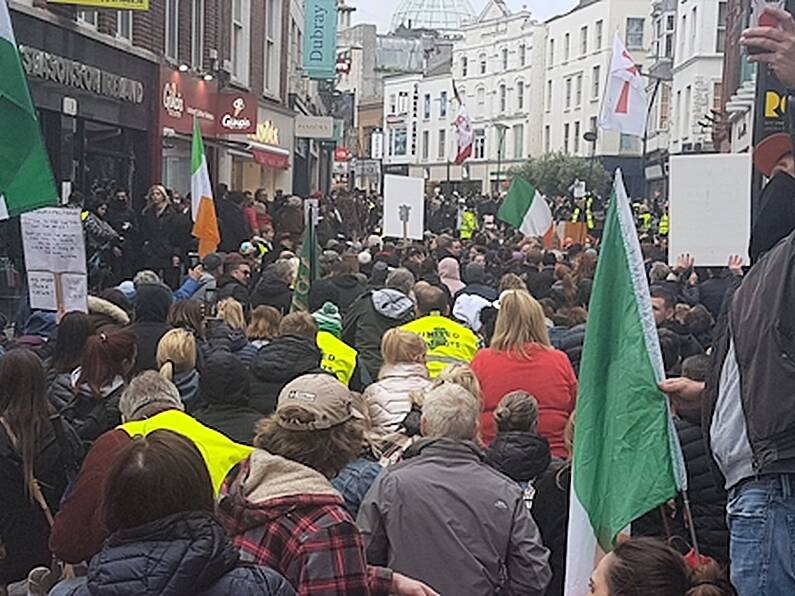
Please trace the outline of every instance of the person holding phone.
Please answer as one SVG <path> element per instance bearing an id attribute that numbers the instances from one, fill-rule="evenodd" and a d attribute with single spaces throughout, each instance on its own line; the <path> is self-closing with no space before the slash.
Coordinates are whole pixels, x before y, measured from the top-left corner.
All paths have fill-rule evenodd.
<path id="1" fill-rule="evenodd" d="M 765 7 L 757 22 L 758 26 L 747 29 L 741 35 L 740 44 L 748 49 L 748 61 L 752 63 L 767 64 L 773 71 L 778 79 L 791 91 L 795 90 L 795 20 L 789 12 L 770 4 Z"/>

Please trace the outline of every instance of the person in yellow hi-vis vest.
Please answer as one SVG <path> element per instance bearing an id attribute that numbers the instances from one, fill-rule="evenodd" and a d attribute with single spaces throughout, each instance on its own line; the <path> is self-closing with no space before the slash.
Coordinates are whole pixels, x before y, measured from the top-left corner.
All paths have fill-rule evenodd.
<path id="1" fill-rule="evenodd" d="M 326 302 L 323 307 L 312 315 L 318 327 L 317 344 L 322 353 L 321 368 L 335 375 L 339 381 L 348 386 L 356 368 L 358 352 L 340 339 L 342 331 L 342 319 L 338 307 L 330 302 Z"/>
<path id="2" fill-rule="evenodd" d="M 450 364 L 469 364 L 474 357 L 479 347 L 479 340 L 471 330 L 447 317 L 449 310 L 445 293 L 439 288 L 420 281 L 415 288 L 417 319 L 402 326 L 401 329 L 418 334 L 424 339 L 428 348 L 426 362 L 431 378 L 435 378 Z"/>
<path id="3" fill-rule="evenodd" d="M 158 430 L 170 430 L 190 439 L 200 452 L 209 472 L 213 488 L 216 495 L 229 471 L 253 452 L 253 447 L 236 443 L 222 434 L 202 424 L 186 413 L 176 387 L 156 371 L 147 371 L 132 380 L 120 399 L 119 408 L 123 424 L 99 437 L 92 445 L 75 480 L 54 521 L 50 538 L 50 546 L 60 559 L 77 562 L 89 559 L 99 551 L 108 534 L 98 512 L 105 479 L 119 453 L 137 436 L 146 436 Z"/>
<path id="4" fill-rule="evenodd" d="M 670 220 L 669 215 L 666 211 L 662 216 L 660 220 L 659 225 L 658 231 L 660 236 L 668 236 L 670 228 Z"/>

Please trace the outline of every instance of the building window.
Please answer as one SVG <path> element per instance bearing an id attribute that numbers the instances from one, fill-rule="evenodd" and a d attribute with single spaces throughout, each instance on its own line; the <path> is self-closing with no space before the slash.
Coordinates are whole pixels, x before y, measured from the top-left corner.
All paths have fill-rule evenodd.
<path id="1" fill-rule="evenodd" d="M 446 160 L 446 129 L 440 129 L 438 139 L 438 155 L 437 153 L 438 160 L 442 161 Z"/>
<path id="2" fill-rule="evenodd" d="M 204 26 L 205 19 L 204 16 L 204 0 L 192 0 L 191 33 L 191 64 L 194 69 L 199 70 L 203 69 Z"/>
<path id="3" fill-rule="evenodd" d="M 581 73 L 576 76 L 575 97 L 575 106 L 580 108 L 582 104 L 583 84 L 583 74 Z"/>
<path id="4" fill-rule="evenodd" d="M 697 49 L 697 42 L 696 38 L 697 34 L 697 17 L 698 13 L 695 5 L 692 10 L 691 22 L 690 25 L 691 29 L 690 34 L 690 53 L 693 54 Z M 682 33 L 684 34 L 684 30 Z"/>
<path id="5" fill-rule="evenodd" d="M 563 126 L 563 151 L 565 154 L 569 154 L 570 148 L 570 143 L 569 139 L 570 135 L 570 124 L 566 122 Z"/>
<path id="6" fill-rule="evenodd" d="M 588 26 L 581 26 L 580 33 L 580 55 L 583 56 L 587 54 L 588 50 Z"/>
<path id="7" fill-rule="evenodd" d="M 595 24 L 595 50 L 602 50 L 603 38 L 603 20 L 598 20 Z"/>
<path id="8" fill-rule="evenodd" d="M 596 116 L 592 116 L 589 121 L 589 131 L 596 133 L 597 131 L 597 118 Z"/>
<path id="9" fill-rule="evenodd" d="M 565 79 L 564 86 L 565 84 L 565 108 L 570 110 L 572 101 L 572 78 L 570 77 Z"/>
<path id="10" fill-rule="evenodd" d="M 507 108 L 507 88 L 505 84 L 501 84 L 499 87 L 499 109 L 500 113 L 506 112 Z"/>
<path id="11" fill-rule="evenodd" d="M 407 153 L 407 130 L 404 126 L 404 128 L 395 129 L 394 140 L 394 156 L 405 156 Z"/>
<path id="12" fill-rule="evenodd" d="M 599 99 L 600 95 L 601 77 L 601 68 L 598 64 L 592 68 L 592 89 L 591 98 L 595 100 Z"/>
<path id="13" fill-rule="evenodd" d="M 580 121 L 575 121 L 573 131 L 574 136 L 573 139 L 573 151 L 575 155 L 579 155 L 580 151 L 580 144 L 581 128 Z"/>
<path id="14" fill-rule="evenodd" d="M 475 129 L 474 132 L 474 138 L 473 147 L 474 159 L 485 159 L 485 133 L 484 129 Z"/>
<path id="15" fill-rule="evenodd" d="M 423 104 L 423 111 L 424 119 L 427 120 L 431 118 L 431 94 L 425 94 Z"/>
<path id="16" fill-rule="evenodd" d="M 502 67 L 503 71 L 507 70 L 508 68 L 508 58 L 509 54 L 508 49 L 504 48 L 502 51 Z"/>
<path id="17" fill-rule="evenodd" d="M 550 67 L 554 66 L 555 56 L 555 43 L 554 39 L 549 39 L 548 60 L 548 66 Z"/>
<path id="18" fill-rule="evenodd" d="M 620 152 L 636 152 L 638 149 L 638 137 L 631 135 L 621 133 L 620 138 Z"/>
<path id="19" fill-rule="evenodd" d="M 250 59 L 249 60 L 250 49 L 249 37 L 250 27 L 250 19 L 249 0 L 232 0 L 232 77 L 235 81 L 248 86 Z"/>
<path id="20" fill-rule="evenodd" d="M 516 160 L 520 160 L 524 159 L 524 124 L 518 124 L 513 126 L 513 133 L 514 145 L 513 158 Z"/>
<path id="21" fill-rule="evenodd" d="M 662 84 L 660 90 L 659 115 L 658 126 L 660 131 L 668 130 L 669 125 L 670 111 L 671 90 L 668 84 Z"/>
<path id="22" fill-rule="evenodd" d="M 684 58 L 685 40 L 686 36 L 685 33 L 687 25 L 687 16 L 683 15 L 681 19 L 681 23 L 679 41 L 679 55 L 678 59 L 681 60 Z"/>
<path id="23" fill-rule="evenodd" d="M 77 22 L 81 24 L 89 27 L 96 28 L 98 24 L 98 14 L 96 10 L 89 10 L 79 9 L 76 14 L 76 18 Z"/>
<path id="24" fill-rule="evenodd" d="M 548 154 L 551 150 L 551 130 L 549 125 L 544 126 L 544 152 Z"/>
<path id="25" fill-rule="evenodd" d="M 407 91 L 400 91 L 398 94 L 398 113 L 402 115 L 408 113 L 409 95 Z"/>
<path id="26" fill-rule="evenodd" d="M 430 140 L 429 135 L 429 131 L 423 131 L 422 136 L 422 146 L 421 153 L 423 161 L 428 161 L 429 157 Z"/>
<path id="27" fill-rule="evenodd" d="M 626 21 L 626 44 L 628 49 L 642 49 L 644 44 L 644 26 L 645 22 L 644 18 L 629 17 Z"/>
<path id="28" fill-rule="evenodd" d="M 712 108 L 717 112 L 722 112 L 722 82 L 718 81 L 713 83 L 713 97 Z"/>
<path id="29" fill-rule="evenodd" d="M 485 75 L 487 71 L 487 59 L 486 54 L 480 54 L 479 58 L 480 68 L 480 73 L 481 75 Z"/>
<path id="30" fill-rule="evenodd" d="M 664 57 L 669 58 L 673 58 L 674 33 L 668 33 L 665 35 L 664 48 Z"/>
<path id="31" fill-rule="evenodd" d="M 675 118 L 681 118 L 681 108 L 682 92 L 677 90 L 676 97 L 675 110 L 674 114 Z M 678 128 L 679 136 L 681 136 L 681 124 Z M 676 120 L 673 121 L 676 122 Z"/>
<path id="32" fill-rule="evenodd" d="M 691 116 L 691 86 L 688 85 L 685 89 L 682 123 L 683 130 L 681 138 L 686 139 L 689 137 Z"/>
<path id="33" fill-rule="evenodd" d="M 129 10 L 119 10 L 117 13 L 117 18 L 116 37 L 132 43 L 133 33 L 133 13 Z"/>
<path id="34" fill-rule="evenodd" d="M 517 81 L 517 109 L 520 111 L 524 110 L 524 105 L 525 85 L 523 81 Z"/>
<path id="35" fill-rule="evenodd" d="M 564 36 L 564 63 L 570 59 L 570 34 L 566 33 Z"/>
<path id="36" fill-rule="evenodd" d="M 395 115 L 396 113 L 397 108 L 396 93 L 395 95 L 394 93 L 389 95 L 389 114 L 391 115 Z"/>
<path id="37" fill-rule="evenodd" d="M 281 59 L 281 40 L 282 4 L 281 0 L 265 0 L 265 7 L 264 72 L 264 92 L 274 96 L 280 95 L 281 73 L 280 63 Z"/>
<path id="38" fill-rule="evenodd" d="M 716 53 L 724 53 L 726 42 L 727 8 L 727 1 L 720 1 L 718 4 L 718 20 L 716 42 Z"/>
<path id="39" fill-rule="evenodd" d="M 440 118 L 446 118 L 448 111 L 448 94 L 445 90 L 440 93 Z"/>
<path id="40" fill-rule="evenodd" d="M 476 91 L 477 113 L 480 117 L 484 114 L 485 110 L 485 87 L 479 87 Z"/>
<path id="41" fill-rule="evenodd" d="M 166 58 L 176 62 L 178 58 L 179 16 L 179 0 L 166 0 L 165 5 L 165 54 Z"/>
<path id="42" fill-rule="evenodd" d="M 468 59 L 466 56 L 462 56 L 461 61 L 461 74 L 462 78 L 466 78 L 468 75 Z"/>
<path id="43" fill-rule="evenodd" d="M 551 110 L 553 97 L 553 84 L 551 80 L 548 80 L 546 90 L 546 111 L 548 112 Z"/>
<path id="44" fill-rule="evenodd" d="M 525 44 L 521 44 L 519 47 L 519 63 L 520 67 L 525 67 L 526 65 L 526 57 L 527 49 Z"/>

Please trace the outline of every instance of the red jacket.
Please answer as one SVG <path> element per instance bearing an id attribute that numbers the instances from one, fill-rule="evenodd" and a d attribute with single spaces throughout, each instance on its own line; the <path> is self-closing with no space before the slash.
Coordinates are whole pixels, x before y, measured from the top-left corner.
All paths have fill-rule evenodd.
<path id="1" fill-rule="evenodd" d="M 539 434 L 549 441 L 552 454 L 565 459 L 568 454 L 564 444 L 564 430 L 569 417 L 575 408 L 578 384 L 575 374 L 568 358 L 563 352 L 538 346 L 530 346 L 530 359 L 514 354 L 487 349 L 480 350 L 472 361 L 471 366 L 480 383 L 483 395 L 484 409 L 481 415 L 481 426 L 482 438 L 486 444 L 491 444 L 495 435 L 493 413 L 503 396 L 515 390 L 524 390 L 535 397 L 539 405 Z"/>

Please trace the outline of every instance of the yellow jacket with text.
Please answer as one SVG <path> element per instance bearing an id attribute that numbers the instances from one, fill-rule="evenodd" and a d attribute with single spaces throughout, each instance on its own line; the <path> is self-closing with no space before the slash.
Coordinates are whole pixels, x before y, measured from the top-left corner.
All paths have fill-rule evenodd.
<path id="1" fill-rule="evenodd" d="M 428 348 L 427 365 L 431 378 L 438 376 L 446 367 L 452 364 L 469 364 L 472 360 L 479 347 L 479 341 L 476 335 L 468 328 L 438 313 L 432 313 L 404 325 L 400 329 L 418 334 L 424 339 Z"/>
<path id="2" fill-rule="evenodd" d="M 335 375 L 339 381 L 348 386 L 356 368 L 358 352 L 331 333 L 327 331 L 319 331 L 317 335 L 317 345 L 322 353 L 321 367 L 325 370 Z"/>

